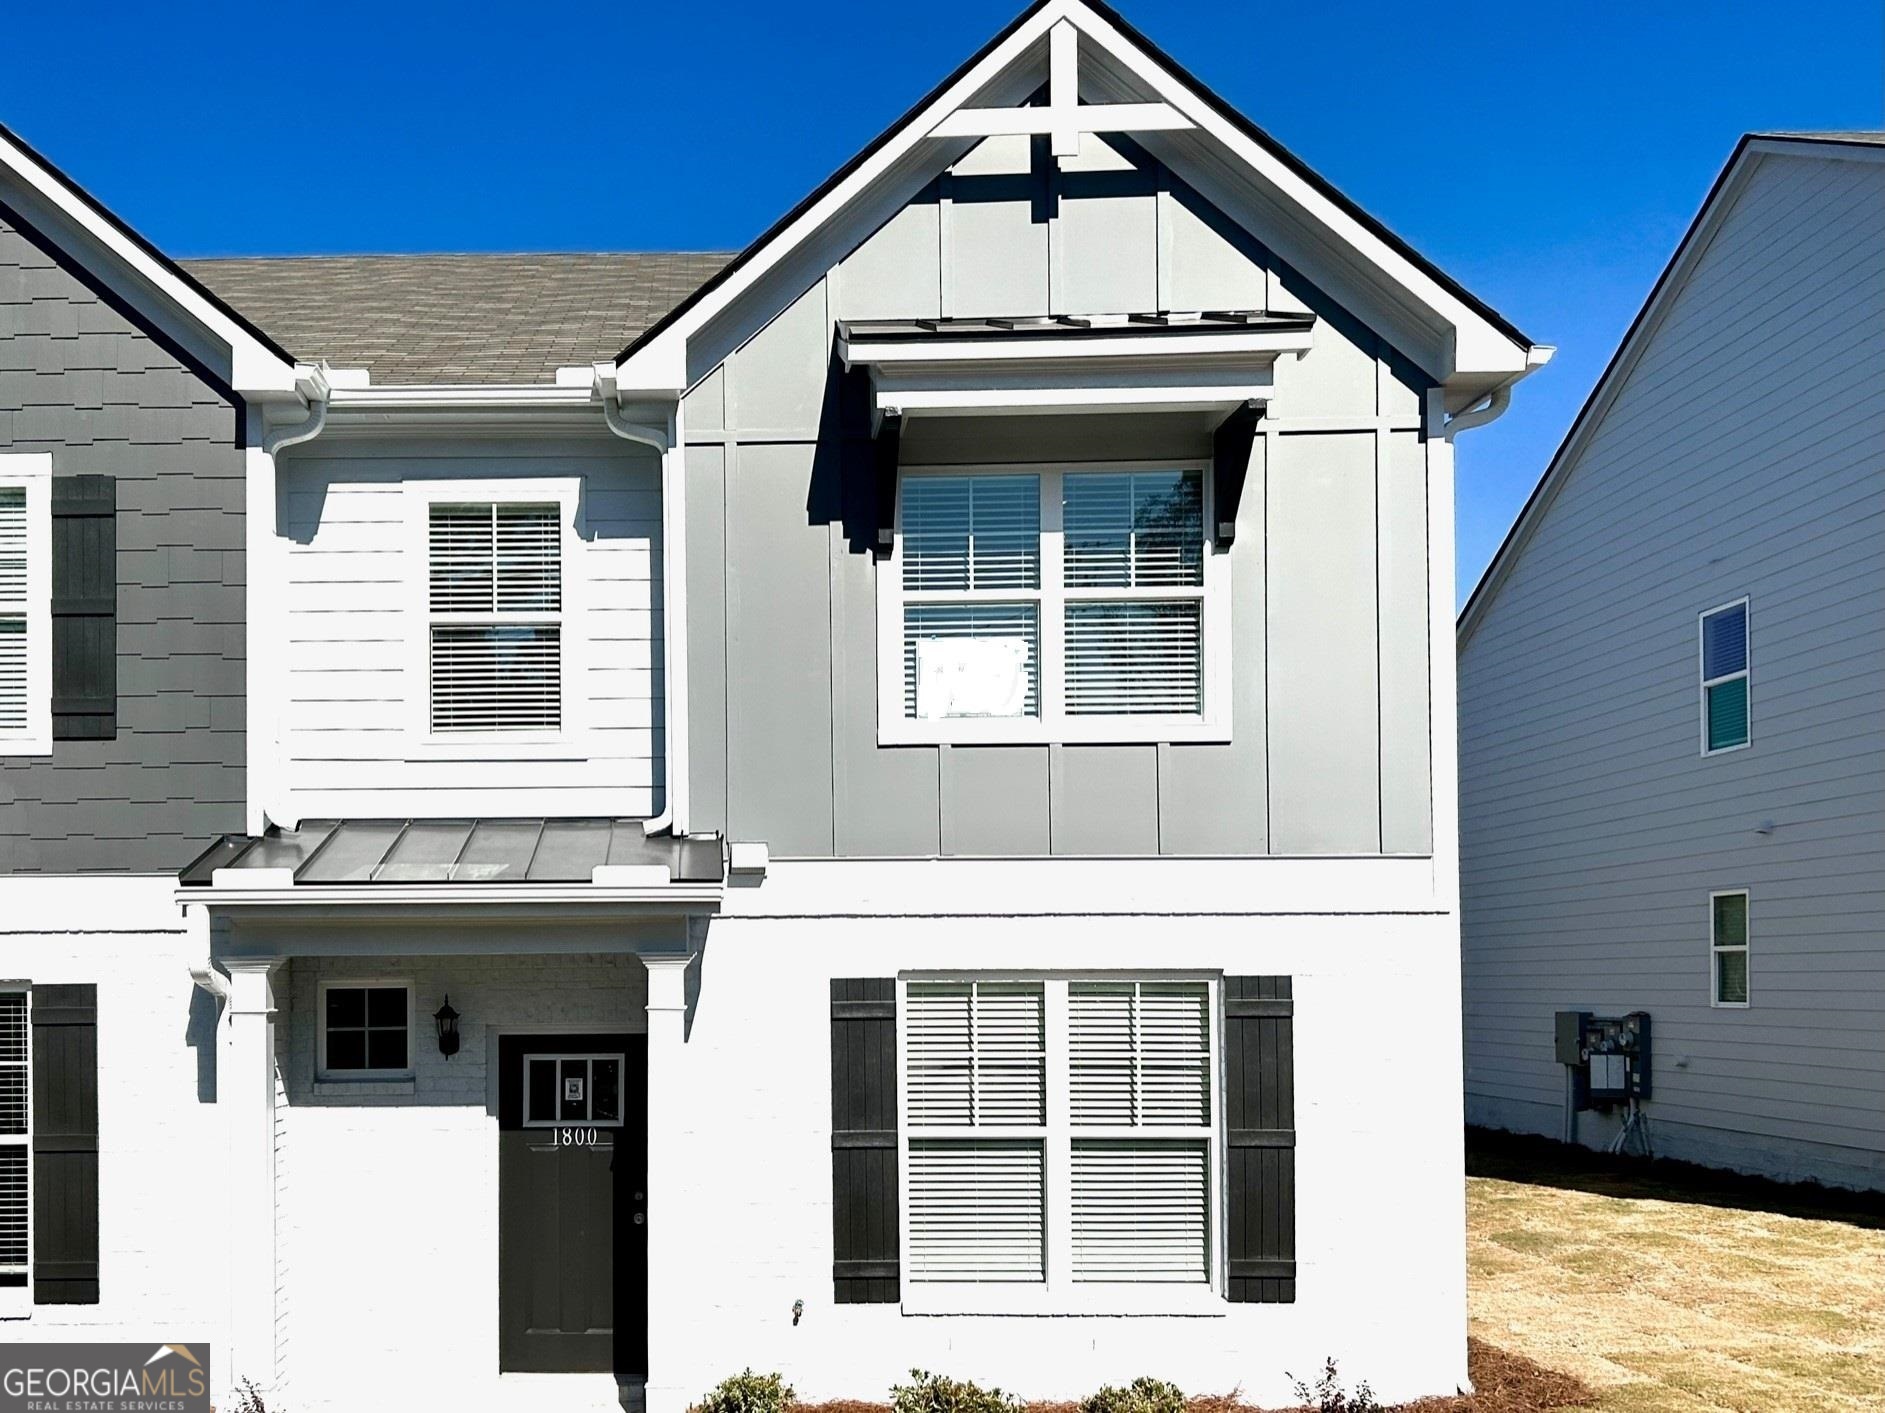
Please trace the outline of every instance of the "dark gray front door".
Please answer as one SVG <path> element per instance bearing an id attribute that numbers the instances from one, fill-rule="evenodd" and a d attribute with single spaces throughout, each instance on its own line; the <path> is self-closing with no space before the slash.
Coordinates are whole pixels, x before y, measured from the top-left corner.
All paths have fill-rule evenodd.
<path id="1" fill-rule="evenodd" d="M 643 1379 L 647 1370 L 645 1201 L 646 1037 L 623 1034 L 504 1036 L 500 1040 L 500 1369 L 507 1371 L 612 1371 L 621 1384 Z"/>

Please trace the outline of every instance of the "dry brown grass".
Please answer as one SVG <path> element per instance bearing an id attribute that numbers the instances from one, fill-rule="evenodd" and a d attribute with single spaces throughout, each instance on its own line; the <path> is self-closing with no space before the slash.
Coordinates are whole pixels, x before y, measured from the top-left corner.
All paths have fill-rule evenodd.
<path id="1" fill-rule="evenodd" d="M 1845 1413 L 1849 1410 L 1885 1410 L 1885 1233 L 1865 1202 L 1824 1195 L 1837 1215 L 1812 1216 L 1814 1195 L 1704 1179 L 1714 1190 L 1699 1191 L 1668 1180 L 1659 1169 L 1596 1171 L 1581 1160 L 1568 1172 L 1534 1172 L 1544 1183 L 1483 1174 L 1468 1180 L 1471 1327 L 1475 1336 L 1576 1376 L 1596 1390 L 1599 1413 Z"/>

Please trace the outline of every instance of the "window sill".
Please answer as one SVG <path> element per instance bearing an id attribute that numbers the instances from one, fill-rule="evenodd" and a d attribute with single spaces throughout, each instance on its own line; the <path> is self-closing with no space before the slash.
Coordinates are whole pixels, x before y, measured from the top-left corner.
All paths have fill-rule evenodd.
<path id="1" fill-rule="evenodd" d="M 935 719 L 899 718 L 879 721 L 878 742 L 880 746 L 961 744 L 1017 745 L 1089 744 L 1230 743 L 1233 738 L 1228 724 L 1194 718 L 1142 717 L 1067 718 L 1052 724 L 1036 720 L 969 718 Z"/>
<path id="2" fill-rule="evenodd" d="M 354 1098 L 411 1096 L 416 1094 L 416 1077 L 368 1077 L 353 1079 L 318 1077 L 313 1083 L 313 1094 L 317 1097 L 350 1097 Z"/>
<path id="3" fill-rule="evenodd" d="M 1078 1286 L 1071 1290 L 1051 1291 L 1037 1285 L 913 1285 L 906 1287 L 900 1307 L 904 1316 L 1028 1316 L 1048 1318 L 1118 1317 L 1224 1318 L 1230 1311 L 1219 1292 L 1205 1285 Z"/>

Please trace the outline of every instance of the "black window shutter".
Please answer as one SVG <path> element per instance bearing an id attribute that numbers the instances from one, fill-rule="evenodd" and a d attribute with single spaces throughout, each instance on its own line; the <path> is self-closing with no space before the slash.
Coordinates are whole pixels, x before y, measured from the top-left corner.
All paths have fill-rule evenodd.
<path id="1" fill-rule="evenodd" d="M 1224 1038 L 1228 1140 L 1228 1300 L 1243 1303 L 1293 1303 L 1296 1296 L 1295 1233 L 1295 1159 L 1292 986 L 1290 977 L 1227 977 L 1224 981 Z"/>
<path id="2" fill-rule="evenodd" d="M 831 985 L 832 1141 L 834 1300 L 838 1304 L 895 1303 L 900 1297 L 898 1146 L 898 1094 L 895 981 L 888 979 L 833 979 Z"/>
<path id="3" fill-rule="evenodd" d="M 55 740 L 98 740 L 116 738 L 117 678 L 116 637 L 116 477 L 101 475 L 55 476 L 51 499 L 52 525 L 52 733 Z"/>
<path id="4" fill-rule="evenodd" d="M 99 1300 L 97 1042 L 97 990 L 95 985 L 36 985 L 32 992 L 32 1041 L 34 1302 L 38 1304 L 96 1304 Z"/>

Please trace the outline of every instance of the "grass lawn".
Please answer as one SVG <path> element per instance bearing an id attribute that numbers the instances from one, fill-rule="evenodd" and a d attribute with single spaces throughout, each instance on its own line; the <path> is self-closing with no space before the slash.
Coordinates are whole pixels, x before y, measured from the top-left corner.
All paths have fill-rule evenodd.
<path id="1" fill-rule="evenodd" d="M 1671 1164 L 1622 1164 L 1541 1144 L 1476 1133 L 1469 1144 L 1468 1210 L 1471 1330 L 1479 1341 L 1580 1379 L 1597 1394 L 1593 1407 L 1606 1413 L 1832 1413 L 1836 1410 L 1885 1410 L 1885 1203 L 1873 1198 L 1754 1182 Z"/>

